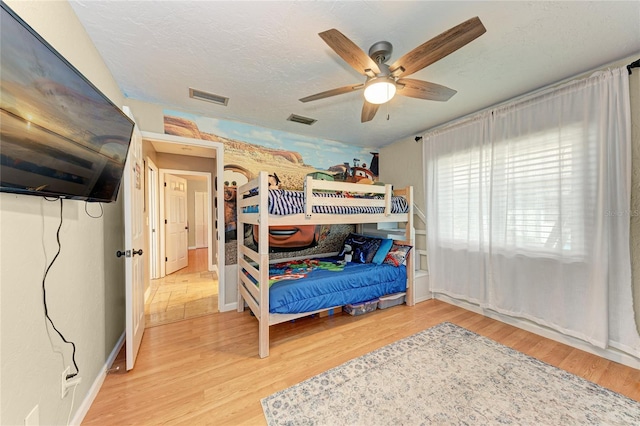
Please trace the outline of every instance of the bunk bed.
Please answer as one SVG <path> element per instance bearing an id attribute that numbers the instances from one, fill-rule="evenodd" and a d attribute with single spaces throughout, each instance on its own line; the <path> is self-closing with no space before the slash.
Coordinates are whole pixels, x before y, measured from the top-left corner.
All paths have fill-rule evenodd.
<path id="1" fill-rule="evenodd" d="M 257 178 L 238 188 L 237 197 L 237 229 L 242 230 L 247 225 L 260 225 L 252 227 L 256 233 L 257 251 L 245 244 L 243 238 L 238 238 L 238 299 L 237 310 L 241 313 L 247 304 L 259 322 L 259 356 L 263 358 L 269 356 L 269 326 L 338 308 L 344 303 L 334 303 L 329 306 L 315 305 L 310 308 L 298 305 L 291 313 L 278 309 L 270 298 L 270 280 L 269 271 L 271 264 L 282 261 L 269 262 L 269 227 L 281 225 L 317 225 L 350 224 L 359 225 L 369 223 L 394 222 L 405 225 L 402 239 L 395 238 L 394 243 L 413 246 L 413 195 L 412 187 L 394 190 L 392 185 L 367 185 L 345 182 L 317 180 L 307 175 L 303 191 L 270 190 L 268 172 L 260 172 Z M 415 250 L 411 250 L 406 258 L 406 265 L 401 268 L 390 267 L 403 275 L 388 278 L 389 283 L 380 283 L 381 287 L 372 291 L 383 291 L 396 285 L 398 280 L 406 281 L 406 305 L 413 305 L 413 263 Z M 360 268 L 373 266 L 348 263 L 343 273 L 360 274 Z M 332 300 L 353 303 L 363 300 L 347 300 L 341 295 L 342 299 L 328 299 L 323 303 L 328 303 Z M 327 279 L 334 285 L 337 275 L 325 274 Z M 373 274 L 379 277 L 388 276 L 388 272 Z M 379 265 L 383 268 L 390 265 Z"/>

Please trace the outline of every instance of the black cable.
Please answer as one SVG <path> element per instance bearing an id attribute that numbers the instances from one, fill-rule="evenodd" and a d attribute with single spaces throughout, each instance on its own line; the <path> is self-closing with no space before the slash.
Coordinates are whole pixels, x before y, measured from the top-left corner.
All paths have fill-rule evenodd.
<path id="1" fill-rule="evenodd" d="M 88 211 L 87 207 L 89 203 L 87 202 L 89 201 L 85 201 L 85 213 L 91 218 L 99 218 L 103 216 L 104 212 L 103 208 L 102 203 L 98 203 L 100 207 L 101 211 L 100 215 L 96 216 L 91 215 Z"/>
<path id="2" fill-rule="evenodd" d="M 60 232 L 63 222 L 63 199 L 59 197 L 60 205 L 60 222 L 56 234 L 56 238 L 58 246 L 58 251 L 46 269 L 42 281 L 42 285 L 44 308 L 45 317 L 64 342 L 72 345 L 73 349 L 72 358 L 76 373 L 67 375 L 67 379 L 77 376 L 79 373 L 79 369 L 75 360 L 76 346 L 74 342 L 66 340 L 62 333 L 58 330 L 49 315 L 48 310 L 46 296 L 46 289 L 45 282 L 49 271 L 59 255 L 61 251 Z M 52 199 L 47 201 L 53 201 Z"/>

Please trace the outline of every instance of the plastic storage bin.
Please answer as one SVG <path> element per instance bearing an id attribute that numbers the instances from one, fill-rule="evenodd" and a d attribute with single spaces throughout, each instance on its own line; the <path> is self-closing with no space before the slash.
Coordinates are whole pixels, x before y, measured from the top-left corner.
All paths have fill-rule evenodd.
<path id="1" fill-rule="evenodd" d="M 366 313 L 371 312 L 377 309 L 378 302 L 379 298 L 371 300 L 354 304 L 348 304 L 343 307 L 343 311 L 348 313 L 354 316 L 361 315 Z"/>
<path id="2" fill-rule="evenodd" d="M 380 309 L 385 309 L 394 306 L 399 305 L 405 302 L 405 297 L 406 293 L 400 292 L 401 293 L 396 293 L 388 295 L 383 296 L 379 298 L 378 307 Z"/>

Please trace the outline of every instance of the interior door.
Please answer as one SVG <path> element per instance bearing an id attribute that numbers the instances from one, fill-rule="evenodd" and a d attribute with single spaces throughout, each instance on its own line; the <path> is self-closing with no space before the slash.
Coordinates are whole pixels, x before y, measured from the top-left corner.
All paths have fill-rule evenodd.
<path id="1" fill-rule="evenodd" d="M 195 209 L 194 213 L 195 219 L 195 240 L 196 248 L 203 248 L 208 246 L 208 217 L 207 213 L 208 199 L 207 192 L 195 192 Z"/>
<path id="2" fill-rule="evenodd" d="M 142 339 L 145 327 L 144 301 L 145 281 L 143 254 L 144 237 L 143 220 L 143 203 L 144 191 L 143 184 L 142 137 L 139 128 L 135 126 L 123 176 L 123 186 L 125 258 L 126 288 L 125 292 L 126 316 L 126 369 L 131 370 L 134 366 L 136 358 Z M 131 111 L 125 106 L 123 109 L 128 116 L 133 119 Z"/>
<path id="3" fill-rule="evenodd" d="M 158 189 L 158 169 L 151 159 L 147 157 L 147 171 L 148 169 L 147 184 L 145 190 L 148 201 L 147 205 L 148 209 L 149 227 L 148 231 L 150 236 L 149 240 L 149 252 L 147 257 L 149 260 L 149 274 L 150 279 L 155 279 L 160 278 L 160 266 L 158 250 L 159 250 L 159 232 Z"/>
<path id="4" fill-rule="evenodd" d="M 188 231 L 187 208 L 187 180 L 177 176 L 169 174 L 165 174 L 165 210 L 166 232 L 166 275 L 170 274 L 178 270 L 188 266 Z"/>

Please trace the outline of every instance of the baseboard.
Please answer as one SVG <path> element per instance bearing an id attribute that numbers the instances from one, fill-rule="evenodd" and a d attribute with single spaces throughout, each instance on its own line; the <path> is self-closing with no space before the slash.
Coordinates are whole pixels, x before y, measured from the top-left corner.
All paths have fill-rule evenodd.
<path id="1" fill-rule="evenodd" d="M 423 296 L 414 298 L 414 303 L 419 303 L 425 301 L 430 300 L 434 298 L 432 294 L 431 293 L 427 295 Z"/>
<path id="2" fill-rule="evenodd" d="M 225 312 L 232 311 L 237 309 L 237 302 L 232 302 L 234 303 L 230 303 L 223 305 L 222 309 L 220 309 L 220 312 Z"/>
<path id="3" fill-rule="evenodd" d="M 122 347 L 125 343 L 125 332 L 123 332 L 99 373 L 93 383 L 87 394 L 78 408 L 70 424 L 75 425 L 80 425 L 88 412 L 93 402 L 97 396 L 106 377 L 108 370 L 115 360 Z"/>
<path id="4" fill-rule="evenodd" d="M 439 293 L 433 293 L 434 298 L 499 321 L 567 345 L 601 357 L 636 369 L 640 369 L 640 359 L 634 357 L 614 348 L 603 349 L 592 345 L 586 342 L 532 322 L 528 320 L 514 317 L 496 312 L 489 309 L 485 309 L 473 303 L 458 299 Z"/>

